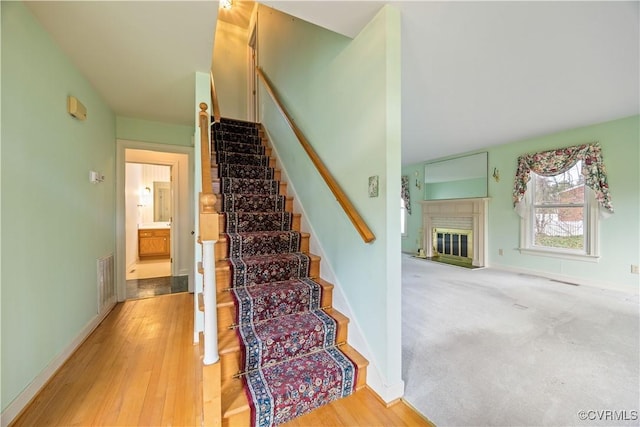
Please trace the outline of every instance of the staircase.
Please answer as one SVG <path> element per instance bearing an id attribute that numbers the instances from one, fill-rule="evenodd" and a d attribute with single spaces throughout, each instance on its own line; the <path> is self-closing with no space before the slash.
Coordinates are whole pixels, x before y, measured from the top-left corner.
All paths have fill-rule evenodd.
<path id="1" fill-rule="evenodd" d="M 293 198 L 287 196 L 287 185 L 283 183 L 260 124 L 226 119 L 212 125 L 212 171 L 213 191 L 217 194 L 216 209 L 220 213 L 220 237 L 215 246 L 218 330 L 221 379 L 222 383 L 221 398 L 222 426 L 280 424 L 364 387 L 368 362 L 354 349 L 346 343 L 349 319 L 332 307 L 333 285 L 320 278 L 320 257 L 309 253 L 309 234 L 300 231 L 301 217 L 293 212 Z M 319 380 L 318 366 L 322 367 L 323 382 Z"/>

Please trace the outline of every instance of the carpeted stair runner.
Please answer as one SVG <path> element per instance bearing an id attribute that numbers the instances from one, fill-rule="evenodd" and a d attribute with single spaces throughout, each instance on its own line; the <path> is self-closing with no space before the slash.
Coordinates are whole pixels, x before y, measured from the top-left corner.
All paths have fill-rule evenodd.
<path id="1" fill-rule="evenodd" d="M 274 171 L 270 166 L 256 125 L 224 119 L 221 123 L 214 124 L 213 134 L 219 173 L 222 208 L 225 217 L 228 260 L 231 267 L 231 290 L 236 304 L 236 328 L 242 352 L 241 368 L 251 411 L 251 425 L 262 426 L 278 425 L 353 392 L 356 383 L 357 367 L 337 346 L 337 321 L 321 308 L 322 286 L 309 278 L 310 257 L 300 251 L 301 233 L 292 230 L 292 214 L 285 211 L 286 197 L 279 194 L 279 182 L 273 179 Z"/>

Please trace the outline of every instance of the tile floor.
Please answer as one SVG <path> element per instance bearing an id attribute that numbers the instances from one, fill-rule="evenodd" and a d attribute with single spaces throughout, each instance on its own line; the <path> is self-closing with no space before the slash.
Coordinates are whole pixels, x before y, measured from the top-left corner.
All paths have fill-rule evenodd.
<path id="1" fill-rule="evenodd" d="M 126 280 L 127 293 L 126 298 L 131 299 L 147 298 L 162 295 L 188 291 L 188 276 L 171 276 L 171 264 L 169 259 L 164 260 L 157 260 L 139 261 L 127 271 Z"/>
<path id="2" fill-rule="evenodd" d="M 171 294 L 188 291 L 188 276 L 169 276 L 167 277 L 162 277 L 142 279 L 134 279 L 126 281 L 127 294 L 126 299 L 132 299 L 147 298 L 162 295 Z"/>

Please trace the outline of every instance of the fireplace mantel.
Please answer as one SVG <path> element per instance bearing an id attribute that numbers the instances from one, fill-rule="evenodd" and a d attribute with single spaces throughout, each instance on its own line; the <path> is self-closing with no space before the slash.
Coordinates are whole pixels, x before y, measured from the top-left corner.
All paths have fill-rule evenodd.
<path id="1" fill-rule="evenodd" d="M 487 233 L 487 207 L 489 198 L 469 198 L 465 199 L 455 199 L 424 201 L 420 202 L 422 206 L 423 230 L 423 247 L 428 258 L 434 256 L 433 245 L 433 238 L 434 218 L 441 223 L 446 219 L 453 221 L 469 221 L 473 235 L 473 252 L 472 265 L 478 267 L 482 267 L 486 266 L 487 246 L 488 242 Z"/>

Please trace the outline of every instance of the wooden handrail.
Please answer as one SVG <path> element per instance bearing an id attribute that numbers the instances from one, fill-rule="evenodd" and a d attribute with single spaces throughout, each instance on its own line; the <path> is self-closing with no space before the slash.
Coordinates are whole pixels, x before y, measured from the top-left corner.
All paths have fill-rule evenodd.
<path id="1" fill-rule="evenodd" d="M 297 138 L 305 151 L 347 215 L 366 244 L 375 240 L 375 236 L 364 221 L 339 185 L 324 164 L 307 139 L 291 117 L 275 92 L 268 78 L 260 67 L 256 67 L 257 72 L 266 89 Z"/>
<path id="2" fill-rule="evenodd" d="M 211 157 L 210 148 L 211 144 L 210 139 L 211 131 L 209 123 L 209 115 L 207 111 L 207 103 L 200 103 L 199 124 L 200 130 L 201 162 L 202 190 L 199 197 L 200 215 L 200 221 L 199 228 L 201 241 L 218 239 L 218 219 L 215 204 L 217 199 L 213 191 L 213 187 L 211 173 Z"/>
<path id="3" fill-rule="evenodd" d="M 200 140 L 202 172 L 202 193 L 213 193 L 211 175 L 210 135 L 211 131 L 209 127 L 209 116 L 207 110 L 208 107 L 206 103 L 202 102 L 199 106 L 201 110 L 199 114 Z"/>
<path id="4" fill-rule="evenodd" d="M 212 105 L 214 121 L 216 123 L 220 122 L 221 115 L 220 115 L 218 99 L 213 76 L 212 72 L 210 72 L 210 79 L 211 93 Z"/>

